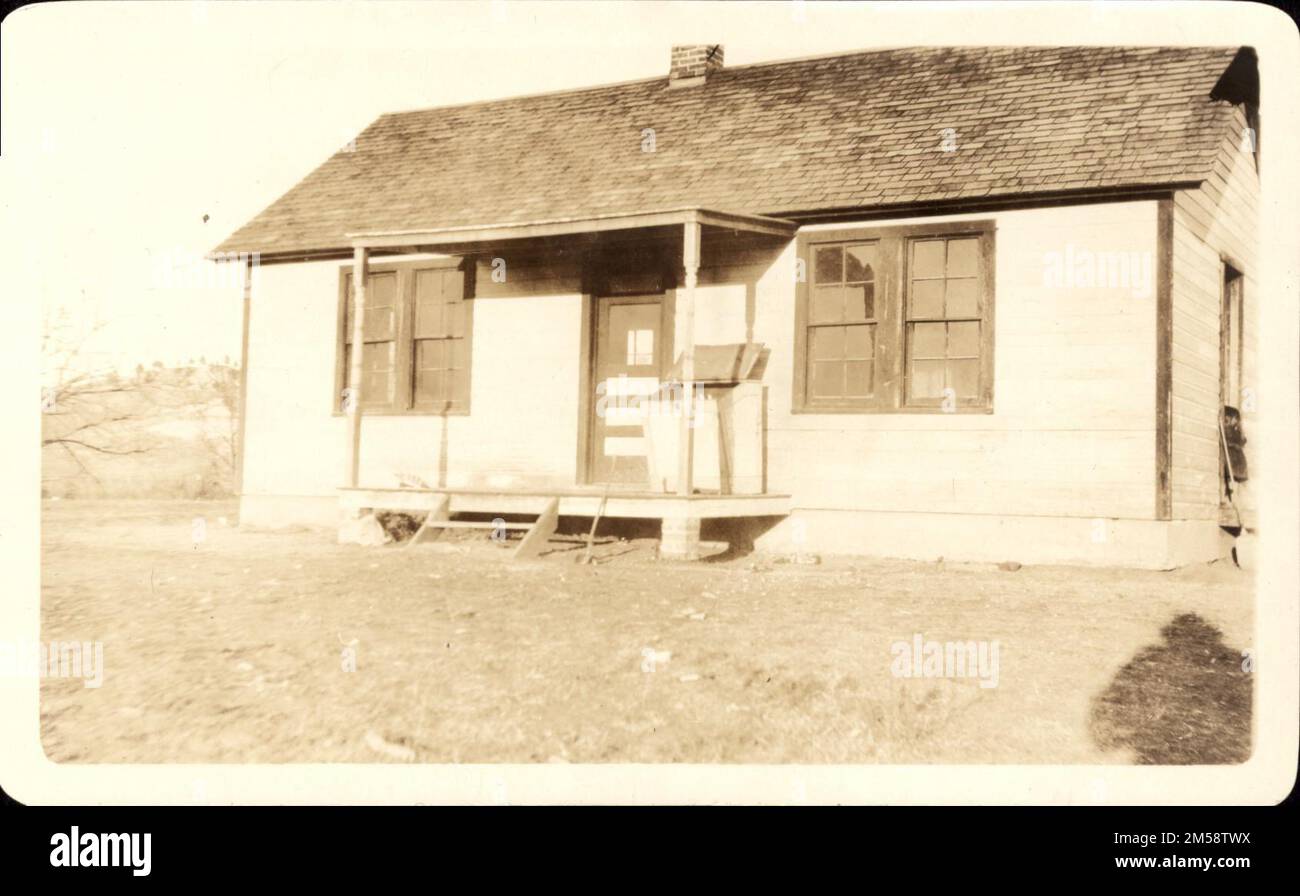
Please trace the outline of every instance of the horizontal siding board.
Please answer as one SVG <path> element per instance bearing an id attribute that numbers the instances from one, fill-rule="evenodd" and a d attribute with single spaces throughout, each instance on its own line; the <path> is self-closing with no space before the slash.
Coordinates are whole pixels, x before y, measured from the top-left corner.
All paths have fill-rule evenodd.
<path id="1" fill-rule="evenodd" d="M 1220 326 L 1223 255 L 1245 269 L 1245 319 L 1243 323 L 1243 380 L 1254 380 L 1257 304 L 1254 286 L 1255 240 L 1258 205 L 1258 179 L 1250 152 L 1242 150 L 1241 133 L 1246 124 L 1240 110 L 1234 110 L 1230 127 L 1207 180 L 1199 189 L 1180 191 L 1175 198 L 1174 257 L 1174 344 L 1172 362 L 1173 404 L 1173 462 L 1171 467 L 1174 518 L 1217 519 L 1219 512 L 1219 482 Z M 1248 459 L 1252 450 L 1249 415 L 1247 419 Z"/>

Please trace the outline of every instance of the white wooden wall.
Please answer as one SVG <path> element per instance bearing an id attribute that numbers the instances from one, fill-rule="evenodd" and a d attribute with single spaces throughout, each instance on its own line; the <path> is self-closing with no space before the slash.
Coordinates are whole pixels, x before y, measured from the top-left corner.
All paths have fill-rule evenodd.
<path id="1" fill-rule="evenodd" d="M 498 487 L 541 487 L 572 484 L 576 472 L 581 303 L 576 265 L 566 272 L 520 265 L 508 266 L 506 283 L 495 283 L 487 266 L 480 267 L 473 323 L 471 414 L 447 418 L 445 438 L 440 416 L 363 416 L 360 479 L 361 485 L 396 486 L 395 473 L 412 473 L 434 484 L 445 473 L 447 484 Z M 250 331 L 245 494 L 282 496 L 333 496 L 343 477 L 345 419 L 333 414 L 339 261 L 263 266 L 255 282 Z"/>
<path id="2" fill-rule="evenodd" d="M 846 510 L 1153 519 L 1155 499 L 1155 254 L 1157 247 L 1157 204 L 1146 201 L 954 216 L 950 220 L 994 219 L 997 225 L 994 413 L 986 414 L 792 414 L 795 245 L 774 251 L 750 249 L 738 257 L 706 253 L 697 298 L 697 341 L 740 341 L 745 338 L 744 297 L 751 288 L 756 296 L 755 338 L 773 348 L 766 379 L 769 386 L 769 489 L 793 494 L 796 509 Z M 1048 252 L 1065 252 L 1072 244 L 1076 251 L 1148 253 L 1153 279 L 1146 290 L 1049 285 L 1045 271 Z M 873 222 L 871 226 L 916 223 L 916 218 Z"/>
<path id="3" fill-rule="evenodd" d="M 993 218 L 997 224 L 994 412 L 990 414 L 792 414 L 795 245 L 761 247 L 748 240 L 729 246 L 706 235 L 697 304 L 697 342 L 738 342 L 747 338 L 747 308 L 755 338 L 773 349 L 767 370 L 769 490 L 793 494 L 795 508 L 811 511 L 876 511 L 1152 520 L 1155 506 L 1155 291 L 1151 288 L 1051 285 L 1046 260 L 1053 251 L 1157 253 L 1157 203 L 1145 201 L 954 216 L 953 220 Z M 508 268 L 506 283 L 495 283 L 488 266 L 480 265 L 473 331 L 471 415 L 450 418 L 445 439 L 437 416 L 366 416 L 363 421 L 361 483 L 390 486 L 394 470 L 438 480 L 444 441 L 448 485 L 570 486 L 576 474 L 582 300 L 576 265 L 514 263 Z M 339 262 L 266 266 L 254 293 L 251 328 L 246 492 L 252 495 L 332 497 L 342 475 L 345 420 L 332 414 Z"/>
<path id="4" fill-rule="evenodd" d="M 1222 253 L 1244 269 L 1243 319 L 1243 386 L 1255 392 L 1258 380 L 1257 352 L 1259 296 L 1256 253 L 1259 180 L 1243 113 L 1238 108 L 1231 132 L 1226 136 L 1212 177 L 1197 190 L 1178 192 L 1174 203 L 1172 476 L 1174 519 L 1219 519 L 1219 436 L 1218 431 Z M 1243 417 L 1249 465 L 1255 468 L 1255 404 L 1260 396 L 1255 394 Z M 1249 526 L 1255 510 L 1251 487 L 1237 492 Z"/>

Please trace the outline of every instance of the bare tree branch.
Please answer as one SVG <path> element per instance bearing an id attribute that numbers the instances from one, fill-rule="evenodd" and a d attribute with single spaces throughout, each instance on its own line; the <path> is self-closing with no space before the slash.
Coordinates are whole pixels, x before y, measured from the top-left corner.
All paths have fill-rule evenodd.
<path id="1" fill-rule="evenodd" d="M 96 476 L 76 454 L 69 445 L 63 444 L 60 445 L 71 459 L 75 462 L 82 472 L 102 488 L 104 483 Z"/>
<path id="2" fill-rule="evenodd" d="M 101 488 L 119 482 L 129 488 L 157 488 L 162 480 L 151 476 L 151 468 L 114 458 L 157 456 L 157 470 L 171 488 L 197 488 L 206 496 L 228 491 L 232 483 L 238 444 L 238 368 L 228 362 L 208 364 L 206 360 L 175 367 L 137 365 L 134 376 L 121 377 L 116 370 L 87 358 L 88 341 L 104 328 L 102 322 L 75 333 L 64 311 L 48 319 L 42 335 L 43 385 L 42 447 L 50 450 L 42 479 L 64 491 L 74 484 L 65 480 L 86 477 Z"/>
<path id="3" fill-rule="evenodd" d="M 42 447 L 51 445 L 78 446 L 106 455 L 122 456 L 144 454 L 148 453 L 149 449 L 145 448 L 126 449 L 120 450 L 112 449 L 86 442 L 78 439 L 66 438 L 52 438 L 42 440 Z"/>

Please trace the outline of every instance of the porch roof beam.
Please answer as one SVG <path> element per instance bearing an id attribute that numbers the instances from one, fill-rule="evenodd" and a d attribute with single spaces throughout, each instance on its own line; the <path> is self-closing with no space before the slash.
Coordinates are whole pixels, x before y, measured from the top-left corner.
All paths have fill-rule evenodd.
<path id="1" fill-rule="evenodd" d="M 416 230 L 356 232 L 347 235 L 354 248 L 382 249 L 406 247 L 429 247 L 500 242 L 506 240 L 540 238 L 675 225 L 695 224 L 775 236 L 792 236 L 799 226 L 796 222 L 778 218 L 698 208 L 684 208 L 671 210 L 597 216 L 579 219 L 563 219 L 515 224 L 478 225 L 469 227 Z"/>

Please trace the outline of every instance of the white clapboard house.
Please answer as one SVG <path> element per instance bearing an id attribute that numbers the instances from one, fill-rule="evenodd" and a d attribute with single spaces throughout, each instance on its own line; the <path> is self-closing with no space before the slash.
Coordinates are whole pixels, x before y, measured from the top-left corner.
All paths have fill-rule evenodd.
<path id="1" fill-rule="evenodd" d="M 557 516 L 661 520 L 664 556 L 695 557 L 701 533 L 768 552 L 1166 566 L 1222 556 L 1239 526 L 1254 527 L 1246 469 L 1225 476 L 1226 460 L 1252 454 L 1259 134 L 1257 57 L 1251 48 L 914 48 L 725 67 L 721 46 L 674 47 L 664 75 L 635 82 L 384 115 L 215 250 L 247 256 L 241 521 L 248 525 L 327 524 L 374 509 L 409 509 L 449 523 L 494 515 L 531 521 L 543 539 Z"/>

